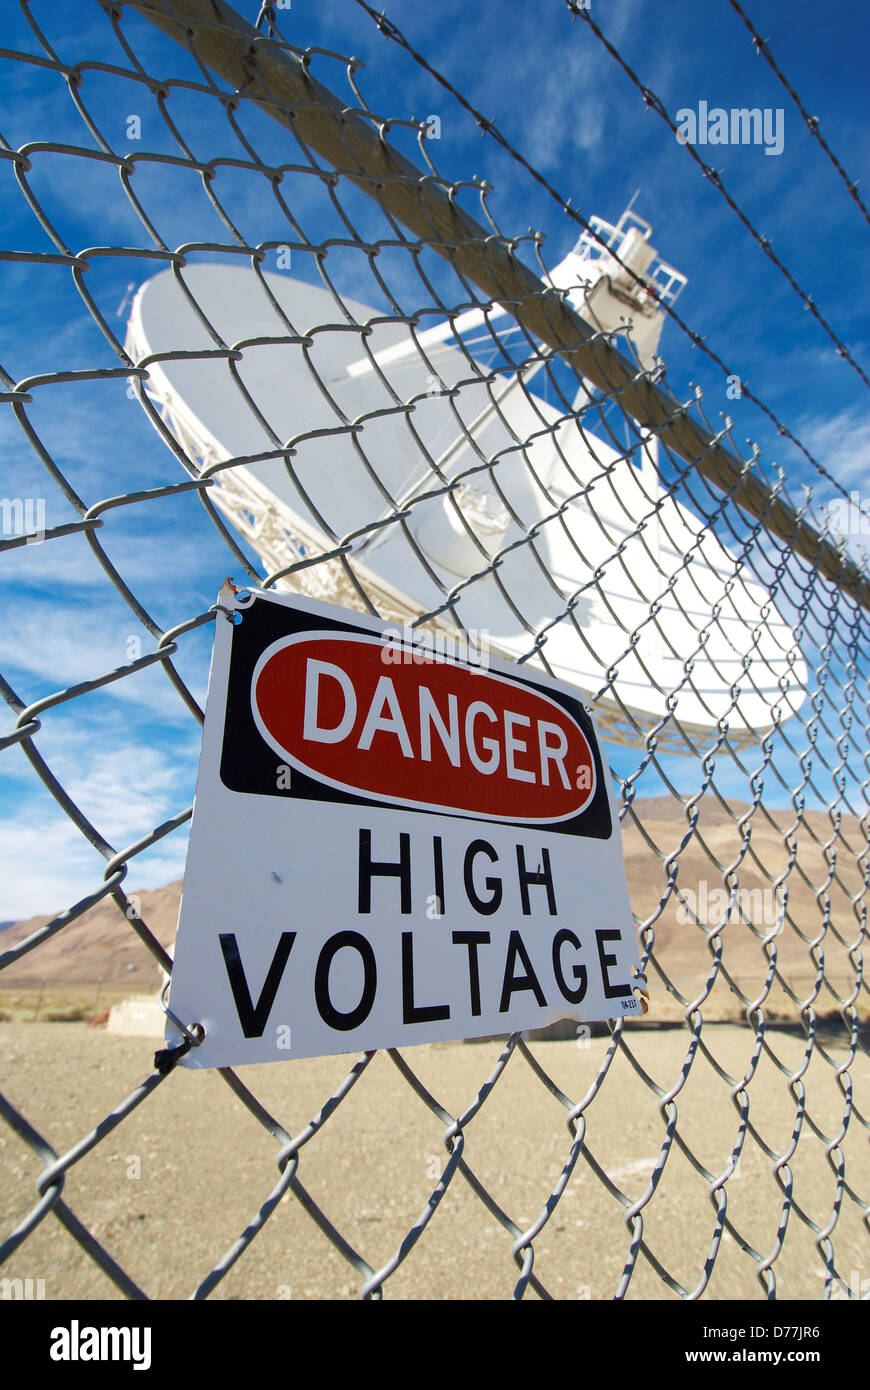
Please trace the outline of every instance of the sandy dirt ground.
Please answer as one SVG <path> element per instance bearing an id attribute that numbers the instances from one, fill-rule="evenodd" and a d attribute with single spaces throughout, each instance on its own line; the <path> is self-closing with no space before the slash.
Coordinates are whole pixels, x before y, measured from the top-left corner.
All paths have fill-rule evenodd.
<path id="1" fill-rule="evenodd" d="M 73 1211 L 150 1297 L 187 1298 L 244 1231 L 276 1184 L 278 1144 L 215 1073 L 176 1070 L 67 1174 L 63 1195 Z M 824 1294 L 822 1262 L 813 1238 L 831 1225 L 838 1196 L 838 1158 L 846 1184 L 832 1236 L 837 1269 L 853 1288 L 870 1291 L 870 1241 L 859 1201 L 870 1202 L 870 1157 L 867 1140 L 870 1058 L 861 1051 L 839 1083 L 834 1072 L 849 1060 L 843 1044 L 823 1041 L 833 1065 L 816 1052 L 803 1078 L 807 1104 L 765 1051 L 748 1088 L 750 1130 L 741 1162 L 727 1184 L 727 1213 L 741 1239 L 725 1232 L 704 1298 L 758 1300 L 765 1296 L 756 1267 L 774 1256 L 778 1298 L 816 1300 Z M 378 1053 L 325 1124 L 302 1149 L 297 1178 L 355 1251 L 376 1271 L 399 1249 L 447 1163 L 444 1124 L 415 1094 L 389 1055 Z M 152 1071 L 154 1040 L 117 1037 L 81 1023 L 0 1025 L 0 1090 L 61 1155 L 107 1116 Z M 516 1051 L 478 1113 L 464 1128 L 464 1159 L 495 1200 L 524 1230 L 540 1216 L 571 1152 L 566 1108 L 545 1088 L 521 1053 Z M 425 1233 L 385 1286 L 385 1296 L 402 1299 L 504 1299 L 512 1296 L 517 1276 L 511 1238 L 457 1171 Z M 581 1152 L 562 1196 L 534 1241 L 534 1271 L 550 1294 L 559 1299 L 612 1299 L 631 1244 L 623 1205 L 606 1188 Z M 364 1278 L 342 1257 L 290 1193 L 211 1296 L 226 1299 L 328 1299 L 357 1297 Z M 586 1108 L 586 1150 L 632 1204 L 643 1197 L 668 1129 L 656 1093 L 619 1049 L 602 1086 Z M 745 1026 L 704 1024 L 700 1049 L 674 1102 L 678 1137 L 717 1178 L 727 1169 L 740 1115 L 729 1091 L 749 1066 L 754 1036 Z M 707 1179 L 691 1165 L 675 1138 L 660 1182 L 643 1211 L 643 1236 L 651 1254 L 685 1290 L 697 1288 L 717 1225 Z M 43 1279 L 46 1299 L 99 1299 L 121 1295 L 50 1213 L 4 1265 L 4 1277 Z M 291 1134 L 299 1134 L 339 1086 L 353 1059 L 334 1057 L 239 1069 L 238 1076 Z M 449 1115 L 459 1115 L 473 1101 L 500 1056 L 499 1042 L 407 1048 L 402 1057 Z M 0 1239 L 34 1208 L 41 1161 L 5 1124 L 0 1127 Z M 592 1037 L 584 1047 L 570 1041 L 530 1044 L 541 1065 L 575 1103 L 588 1095 L 610 1040 Z M 636 1029 L 626 1032 L 636 1063 L 663 1092 L 677 1085 L 691 1038 L 687 1029 Z M 626 1295 L 633 1299 L 677 1299 L 642 1252 Z M 787 1072 L 799 1070 L 804 1042 L 794 1033 L 771 1030 L 767 1040 Z M 824 1150 L 841 1131 L 850 1086 L 855 1105 L 845 1138 L 829 1159 Z M 765 1147 L 790 1159 L 778 1183 Z M 783 1185 L 794 1198 L 785 1220 Z"/>

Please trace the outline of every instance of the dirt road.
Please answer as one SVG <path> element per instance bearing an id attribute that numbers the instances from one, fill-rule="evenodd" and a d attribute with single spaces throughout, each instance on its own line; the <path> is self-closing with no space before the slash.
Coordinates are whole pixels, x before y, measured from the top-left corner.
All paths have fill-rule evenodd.
<path id="1" fill-rule="evenodd" d="M 187 1297 L 251 1222 L 277 1181 L 277 1145 L 217 1074 L 177 1070 L 68 1174 L 63 1198 L 150 1297 Z M 412 1090 L 388 1054 L 377 1054 L 333 1114 L 301 1151 L 298 1177 L 313 1200 L 375 1271 L 393 1255 L 423 1208 L 448 1157 L 441 1140 L 445 1126 Z M 152 1070 L 153 1041 L 116 1037 L 77 1023 L 0 1026 L 2 1091 L 61 1154 L 112 1111 Z M 570 1153 L 567 1112 L 517 1051 L 476 1116 L 465 1127 L 464 1158 L 504 1211 L 525 1229 L 539 1217 Z M 421 1239 L 384 1288 L 388 1298 L 510 1298 L 517 1277 L 510 1237 L 458 1172 Z M 623 1210 L 581 1153 L 560 1201 L 535 1240 L 535 1273 L 558 1299 L 613 1298 L 630 1244 Z M 288 1194 L 215 1292 L 215 1298 L 298 1299 L 356 1297 L 364 1280 L 328 1241 L 294 1196 Z M 643 1196 L 667 1131 L 655 1094 L 620 1051 L 586 1112 L 588 1151 L 632 1203 Z M 672 1277 L 691 1291 L 700 1280 L 716 1224 L 708 1183 L 673 1142 L 660 1184 L 644 1210 L 644 1240 Z M 791 1164 L 794 1203 L 821 1228 L 830 1222 L 838 1181 L 809 1117 L 830 1139 L 839 1132 L 846 1104 L 831 1066 L 815 1054 L 804 1078 L 808 1114 Z M 712 1174 L 725 1172 L 740 1120 L 727 1084 L 700 1050 L 675 1101 L 678 1134 Z M 45 1298 L 106 1298 L 117 1291 L 50 1214 L 4 1266 L 4 1277 L 45 1279 Z M 298 1134 L 340 1084 L 353 1059 L 335 1057 L 240 1069 L 238 1075 L 289 1132 Z M 784 1199 L 768 1158 L 750 1132 L 741 1163 L 727 1185 L 728 1213 L 740 1235 L 764 1258 L 776 1252 Z M 470 1104 L 499 1058 L 498 1042 L 408 1048 L 403 1057 L 448 1113 L 457 1116 Z M 778 1155 L 789 1149 L 799 1110 L 786 1078 L 765 1054 L 748 1088 L 750 1121 Z M 817 1300 L 823 1293 L 822 1263 L 808 1228 L 792 1206 L 775 1266 L 779 1298 Z M 0 1129 L 0 1238 L 34 1207 L 40 1160 L 4 1125 Z M 535 1044 L 534 1055 L 575 1103 L 586 1095 L 602 1063 L 608 1039 Z M 870 1245 L 859 1207 L 845 1191 L 833 1238 L 837 1267 L 848 1284 L 870 1290 Z M 676 1085 L 691 1038 L 685 1029 L 631 1032 L 631 1046 L 638 1063 L 662 1089 Z M 706 1293 L 707 1298 L 762 1299 L 755 1259 L 726 1231 Z M 751 1056 L 752 1033 L 744 1027 L 707 1024 L 701 1041 L 733 1079 L 743 1075 Z M 870 1199 L 868 1135 L 854 1116 L 841 1148 L 847 1185 L 866 1202 Z M 627 1296 L 638 1299 L 676 1297 L 641 1254 Z M 773 1031 L 768 1041 L 787 1068 L 796 1071 L 804 1048 L 797 1035 Z M 849 1068 L 856 1104 L 868 1115 L 870 1060 L 861 1053 Z M 841 1067 L 848 1052 L 835 1044 L 829 1055 Z"/>

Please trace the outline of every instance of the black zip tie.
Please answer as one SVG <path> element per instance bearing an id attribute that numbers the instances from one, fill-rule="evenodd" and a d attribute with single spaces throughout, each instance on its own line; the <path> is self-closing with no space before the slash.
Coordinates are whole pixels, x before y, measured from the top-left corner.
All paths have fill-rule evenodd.
<path id="1" fill-rule="evenodd" d="M 168 1075 L 187 1052 L 191 1050 L 192 1040 L 187 1036 L 179 1046 L 158 1050 L 154 1056 L 154 1067 L 162 1077 Z"/>

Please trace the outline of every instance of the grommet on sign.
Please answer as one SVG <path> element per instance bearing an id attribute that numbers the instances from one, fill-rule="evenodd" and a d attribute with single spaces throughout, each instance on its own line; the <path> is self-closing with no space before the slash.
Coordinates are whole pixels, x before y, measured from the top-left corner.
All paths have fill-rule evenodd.
<path id="1" fill-rule="evenodd" d="M 641 1006 L 641 1013 L 646 1014 L 649 1010 L 649 991 L 647 979 L 645 974 L 637 969 L 634 973 L 634 983 L 632 987 L 636 998 L 638 998 Z"/>
<path id="2" fill-rule="evenodd" d="M 182 1043 L 159 1050 L 154 1054 L 154 1068 L 162 1075 L 167 1075 L 192 1048 L 200 1046 L 205 1039 L 206 1031 L 201 1022 L 186 1026 L 170 1009 L 166 1001 L 166 995 L 171 983 L 171 977 L 166 979 L 160 993 L 160 1003 L 170 1023 L 174 1025 L 182 1035 Z"/>

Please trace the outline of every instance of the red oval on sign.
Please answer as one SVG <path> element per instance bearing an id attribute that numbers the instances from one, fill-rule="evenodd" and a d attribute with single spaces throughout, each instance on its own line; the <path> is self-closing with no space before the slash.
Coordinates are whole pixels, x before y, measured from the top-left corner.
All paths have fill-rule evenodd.
<path id="1" fill-rule="evenodd" d="M 565 709 L 543 693 L 488 671 L 392 645 L 376 636 L 310 632 L 278 640 L 264 652 L 254 671 L 251 694 L 254 718 L 263 737 L 282 758 L 308 775 L 345 791 L 388 802 L 476 817 L 529 822 L 563 821 L 579 814 L 591 801 L 596 787 L 595 762 L 586 736 Z"/>

